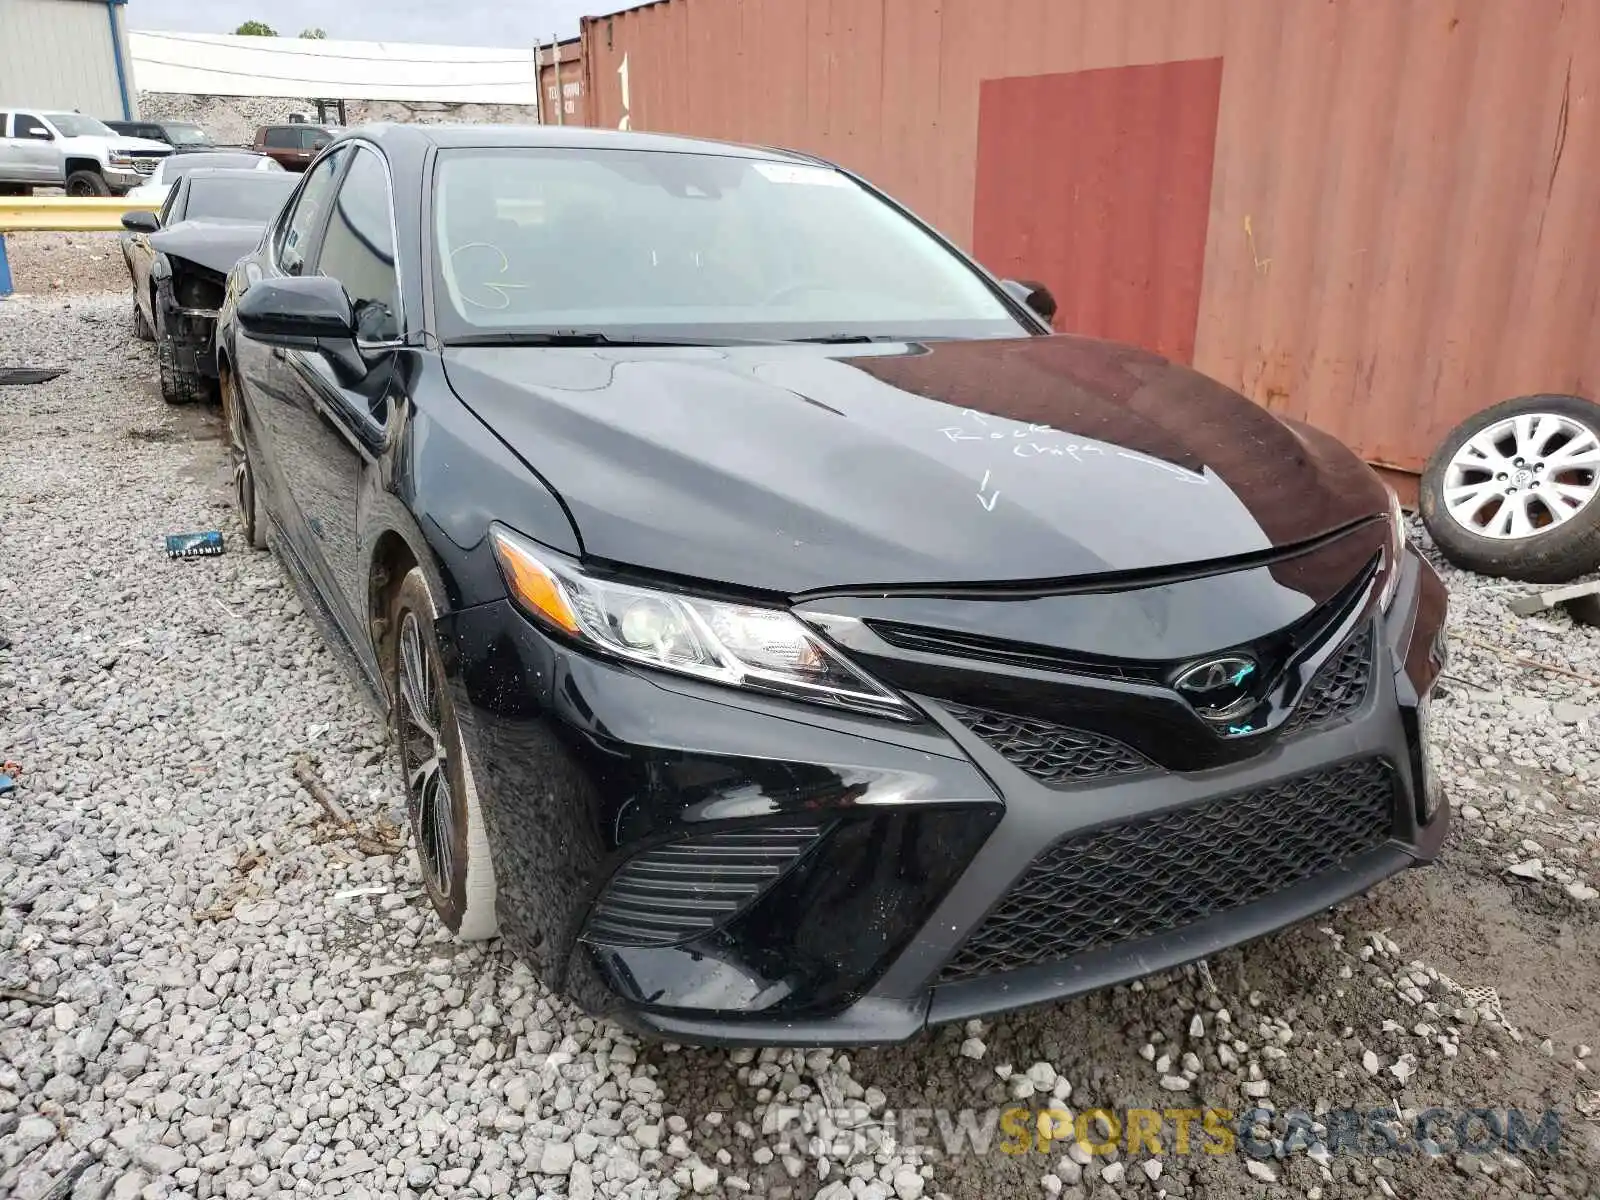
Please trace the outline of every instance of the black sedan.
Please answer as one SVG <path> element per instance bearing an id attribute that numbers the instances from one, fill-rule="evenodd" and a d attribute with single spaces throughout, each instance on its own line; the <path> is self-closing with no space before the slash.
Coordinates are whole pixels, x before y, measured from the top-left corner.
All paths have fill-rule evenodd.
<path id="1" fill-rule="evenodd" d="M 1444 588 L 1407 541 L 1397 503 L 1372 471 L 1331 437 L 1270 415 L 1220 384 L 1143 350 L 1048 332 L 1043 290 L 996 281 L 914 217 L 847 172 L 786 152 L 586 129 L 377 127 L 346 132 L 321 154 L 261 247 L 232 271 L 217 345 L 245 529 L 280 552 L 318 618 L 391 715 L 422 879 L 441 918 L 462 939 L 504 934 L 547 983 L 592 1010 L 676 1040 L 829 1045 L 906 1039 L 927 1025 L 1033 1005 L 1181 964 L 1304 918 L 1437 853 L 1449 818 L 1426 748 L 1428 695 L 1443 665 Z"/>
<path id="2" fill-rule="evenodd" d="M 215 377 L 214 333 L 226 278 L 233 265 L 259 243 L 265 225 L 277 212 L 299 179 L 279 170 L 200 169 L 182 173 L 157 214 L 136 209 L 121 219 L 126 231 L 120 239 L 133 288 L 133 320 L 136 336 L 157 342 L 162 397 L 170 403 L 190 403 L 209 396 Z"/>

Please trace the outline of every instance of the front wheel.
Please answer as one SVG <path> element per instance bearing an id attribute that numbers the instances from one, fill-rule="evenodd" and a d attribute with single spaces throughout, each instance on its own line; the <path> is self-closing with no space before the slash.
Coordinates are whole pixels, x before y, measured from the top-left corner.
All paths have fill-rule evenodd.
<path id="1" fill-rule="evenodd" d="M 187 367 L 179 365 L 175 337 L 169 326 L 164 307 L 158 294 L 154 303 L 155 327 L 154 331 L 158 357 L 158 370 L 162 397 L 168 404 L 187 404 L 200 403 L 208 397 L 205 379 L 191 366 Z"/>
<path id="2" fill-rule="evenodd" d="M 95 171 L 79 170 L 70 174 L 65 183 L 65 192 L 69 197 L 82 197 L 107 196 L 111 194 L 112 189 L 102 175 Z"/>
<path id="3" fill-rule="evenodd" d="M 1600 406 L 1571 395 L 1533 395 L 1505 401 L 1468 418 L 1449 433 L 1428 461 L 1418 493 L 1422 519 L 1439 550 L 1455 565 L 1483 574 L 1534 583 L 1563 583 L 1600 567 Z"/>
<path id="4" fill-rule="evenodd" d="M 463 941 L 481 941 L 496 935 L 498 925 L 495 907 L 496 885 L 479 795 L 461 740 L 434 630 L 437 611 L 421 568 L 413 568 L 402 581 L 390 610 L 390 678 L 393 729 L 400 760 L 409 822 L 417 865 L 432 904 L 448 928 Z"/>

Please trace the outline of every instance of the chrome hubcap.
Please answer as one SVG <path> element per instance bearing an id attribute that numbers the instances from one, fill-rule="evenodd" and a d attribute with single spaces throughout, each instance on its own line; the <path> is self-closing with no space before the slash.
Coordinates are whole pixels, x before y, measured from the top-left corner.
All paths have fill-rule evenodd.
<path id="1" fill-rule="evenodd" d="M 1499 421 L 1476 434 L 1457 449 L 1445 472 L 1443 494 L 1446 510 L 1457 523 L 1477 535 L 1500 540 L 1516 540 L 1537 536 L 1570 520 L 1600 494 L 1600 440 L 1595 431 L 1567 416 L 1551 413 L 1529 413 Z"/>
<path id="2" fill-rule="evenodd" d="M 447 768 L 448 758 L 441 732 L 440 684 L 424 645 L 422 631 L 415 612 L 406 611 L 399 634 L 399 725 L 401 758 L 406 780 L 408 808 L 417 839 L 420 863 L 431 887 L 443 898 L 451 897 L 455 815 Z"/>

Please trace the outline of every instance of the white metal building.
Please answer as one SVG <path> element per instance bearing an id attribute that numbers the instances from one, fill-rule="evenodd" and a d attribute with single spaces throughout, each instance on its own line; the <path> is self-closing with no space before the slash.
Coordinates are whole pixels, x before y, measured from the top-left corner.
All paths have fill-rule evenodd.
<path id="1" fill-rule="evenodd" d="M 136 87 L 153 93 L 533 105 L 538 101 L 539 85 L 534 48 L 499 48 L 167 32 L 134 31 L 130 41 Z"/>
<path id="2" fill-rule="evenodd" d="M 125 18 L 126 0 L 0 0 L 0 109 L 15 106 L 77 110 L 102 120 L 129 119 L 137 116 L 137 96 L 133 86 Z"/>

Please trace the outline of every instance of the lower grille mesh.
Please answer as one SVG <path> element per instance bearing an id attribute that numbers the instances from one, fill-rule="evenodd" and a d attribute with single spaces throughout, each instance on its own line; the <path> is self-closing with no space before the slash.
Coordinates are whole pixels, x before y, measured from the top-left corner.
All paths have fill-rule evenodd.
<path id="1" fill-rule="evenodd" d="M 1152 770 L 1154 765 L 1137 752 L 1118 741 L 1099 734 L 1062 727 L 1044 721 L 951 704 L 944 705 L 951 715 L 1025 773 L 1049 786 L 1060 787 L 1104 777 Z"/>
<path id="2" fill-rule="evenodd" d="M 819 838 L 823 827 L 815 823 L 797 823 L 723 832 L 658 846 L 629 860 L 613 876 L 591 913 L 585 937 L 591 942 L 619 946 L 665 946 L 708 932 L 746 907 Z"/>
<path id="3" fill-rule="evenodd" d="M 1345 716 L 1359 708 L 1365 700 L 1371 676 L 1373 653 L 1373 636 L 1371 626 L 1367 625 L 1349 638 L 1339 650 L 1326 661 L 1313 678 L 1304 696 L 1284 727 L 1283 733 L 1287 735 Z"/>
<path id="4" fill-rule="evenodd" d="M 1033 863 L 1000 906 L 989 915 L 945 967 L 940 982 L 954 982 L 1064 959 L 1096 948 L 1162 934 L 1255 901 L 1333 869 L 1344 859 L 1379 846 L 1391 833 L 1396 781 L 1385 762 L 1368 758 L 1198 805 L 1069 837 L 1055 844 Z"/>

